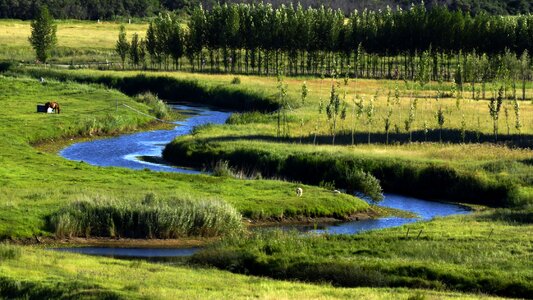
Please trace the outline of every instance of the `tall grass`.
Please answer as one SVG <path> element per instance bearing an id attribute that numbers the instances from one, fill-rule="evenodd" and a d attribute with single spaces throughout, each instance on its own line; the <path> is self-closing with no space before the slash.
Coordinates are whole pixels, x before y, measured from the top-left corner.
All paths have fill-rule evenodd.
<path id="1" fill-rule="evenodd" d="M 198 201 L 176 198 L 165 201 L 156 199 L 153 194 L 148 194 L 142 201 L 127 201 L 107 198 L 83 199 L 66 206 L 50 216 L 49 223 L 55 233 L 58 237 L 95 237 L 169 238 L 187 237 L 191 236 L 210 237 L 230 234 L 238 232 L 242 229 L 241 215 L 231 206 L 224 202 L 216 200 L 208 201 L 209 200 Z"/>
<path id="2" fill-rule="evenodd" d="M 442 290 L 451 289 L 466 292 L 478 292 L 510 297 L 529 298 L 533 290 L 531 263 L 528 258 L 531 224 L 515 225 L 490 222 L 486 219 L 472 215 L 468 216 L 435 220 L 430 223 L 409 224 L 410 229 L 422 233 L 417 237 L 405 237 L 406 227 L 394 228 L 355 235 L 317 235 L 305 236 L 297 232 L 275 231 L 257 231 L 245 237 L 224 239 L 218 243 L 194 254 L 190 259 L 191 263 L 211 266 L 237 273 L 308 282 L 326 282 L 335 286 L 350 287 L 400 287 Z"/>
<path id="3" fill-rule="evenodd" d="M 370 158 L 358 157 L 347 154 L 302 151 L 285 149 L 281 151 L 267 147 L 237 147 L 215 142 L 207 143 L 202 139 L 194 139 L 180 138 L 167 145 L 162 153 L 165 160 L 181 165 L 200 167 L 202 163 L 220 160 L 228 161 L 231 167 L 239 169 L 253 169 L 267 177 L 277 176 L 316 185 L 323 181 L 336 183 L 337 187 L 363 193 L 375 200 L 380 200 L 381 186 L 386 191 L 429 199 L 444 200 L 459 202 L 475 203 L 499 207 L 521 205 L 525 200 L 519 198 L 517 192 L 518 186 L 510 179 L 490 176 L 486 173 L 476 171 L 462 170 L 454 166 L 421 161 L 413 161 L 390 158 Z"/>
<path id="4" fill-rule="evenodd" d="M 171 115 L 171 108 L 156 95 L 150 92 L 146 92 L 136 96 L 136 100 L 149 106 L 150 108 L 150 113 L 154 115 L 159 119 L 168 119 Z"/>
<path id="5" fill-rule="evenodd" d="M 18 246 L 12 245 L 5 243 L 0 243 L 0 263 L 6 260 L 17 259 L 21 256 L 22 252 L 22 248 Z"/>
<path id="6" fill-rule="evenodd" d="M 111 300 L 126 299 L 118 292 L 104 289 L 96 284 L 88 284 L 81 280 L 71 280 L 57 284 L 50 283 L 49 279 L 38 282 L 27 280 L 19 280 L 13 279 L 7 276 L 0 276 L 0 296 L 4 299 L 107 299 Z"/>
<path id="7" fill-rule="evenodd" d="M 89 117 L 81 118 L 79 127 L 77 130 L 77 135 L 84 136 L 89 136 L 107 134 L 111 134 L 131 130 L 137 129 L 141 124 L 141 119 L 136 117 L 130 117 L 111 114 L 107 114 L 109 115 L 94 117 Z"/>

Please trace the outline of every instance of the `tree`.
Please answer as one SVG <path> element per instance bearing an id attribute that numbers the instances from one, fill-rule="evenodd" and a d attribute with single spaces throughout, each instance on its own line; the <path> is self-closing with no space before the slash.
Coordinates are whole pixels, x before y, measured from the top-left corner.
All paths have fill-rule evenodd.
<path id="1" fill-rule="evenodd" d="M 31 36 L 29 37 L 29 41 L 36 53 L 36 59 L 45 64 L 49 55 L 49 51 L 56 45 L 57 41 L 56 35 L 57 27 L 54 23 L 54 20 L 46 6 L 42 6 L 37 16 L 31 23 Z"/>
<path id="2" fill-rule="evenodd" d="M 435 114 L 436 121 L 439 128 L 439 142 L 442 143 L 442 134 L 443 126 L 445 122 L 445 119 L 444 112 L 441 105 L 439 105 L 439 107 L 436 113 Z"/>
<path id="3" fill-rule="evenodd" d="M 332 81 L 330 97 L 330 101 L 326 107 L 327 118 L 331 123 L 330 127 L 332 135 L 332 145 L 336 144 L 335 143 L 335 139 L 337 126 L 337 118 L 340 114 L 341 104 L 340 98 L 338 93 L 335 88 L 340 84 L 336 81 Z"/>
<path id="4" fill-rule="evenodd" d="M 498 91 L 498 94 L 497 98 L 493 97 L 492 97 L 488 106 L 489 107 L 489 111 L 491 118 L 493 121 L 493 130 L 495 141 L 497 141 L 498 131 L 498 123 L 499 115 L 503 100 L 504 88 L 500 87 Z"/>
<path id="5" fill-rule="evenodd" d="M 115 50 L 120 57 L 121 58 L 122 66 L 123 70 L 125 67 L 125 60 L 130 48 L 130 45 L 128 41 L 127 41 L 125 29 L 124 25 L 121 25 L 120 27 L 118 39 L 116 45 Z"/>
<path id="6" fill-rule="evenodd" d="M 131 46 L 129 50 L 129 54 L 131 63 L 135 66 L 138 66 L 140 62 L 140 49 L 141 43 L 140 45 L 138 34 L 134 33 L 132 37 L 131 44 Z"/>

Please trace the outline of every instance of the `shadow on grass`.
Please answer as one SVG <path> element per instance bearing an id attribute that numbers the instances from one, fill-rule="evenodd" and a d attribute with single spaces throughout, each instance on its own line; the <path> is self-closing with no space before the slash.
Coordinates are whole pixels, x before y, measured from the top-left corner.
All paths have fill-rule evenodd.
<path id="1" fill-rule="evenodd" d="M 386 145 L 388 140 L 388 144 L 407 144 L 411 142 L 421 143 L 422 142 L 454 144 L 489 143 L 516 148 L 533 148 L 533 134 L 527 134 L 518 135 L 514 134 L 503 134 L 498 136 L 498 140 L 495 141 L 494 136 L 489 134 L 479 134 L 474 131 L 466 131 L 464 140 L 461 136 L 461 130 L 447 129 L 439 133 L 439 130 L 431 130 L 426 133 L 423 131 L 413 131 L 411 134 L 407 133 L 389 133 L 388 138 L 385 133 L 371 133 L 369 138 L 368 133 L 356 132 L 353 136 L 353 144 L 357 145 L 368 144 L 370 139 L 370 144 L 377 144 Z M 307 135 L 300 137 L 284 137 L 280 138 L 270 135 L 250 135 L 238 136 L 232 135 L 204 138 L 206 142 L 249 140 L 274 142 L 295 143 L 325 145 L 332 145 L 332 136 L 322 134 L 315 137 L 312 135 Z M 349 131 L 335 135 L 335 145 L 352 145 L 352 135 Z M 526 164 L 533 165 L 533 158 L 522 162 Z"/>

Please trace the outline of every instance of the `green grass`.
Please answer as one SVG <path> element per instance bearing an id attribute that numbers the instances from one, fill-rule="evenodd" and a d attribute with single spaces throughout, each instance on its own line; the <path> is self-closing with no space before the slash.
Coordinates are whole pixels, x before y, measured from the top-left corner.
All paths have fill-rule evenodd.
<path id="1" fill-rule="evenodd" d="M 533 291 L 533 264 L 531 258 L 533 225 L 530 210 L 518 214 L 503 210 L 488 210 L 480 213 L 438 219 L 428 222 L 405 225 L 401 227 L 368 232 L 356 235 L 304 236 L 293 233 L 274 231 L 253 234 L 244 239 L 225 239 L 218 244 L 196 254 L 191 258 L 192 262 L 216 267 L 238 273 L 267 276 L 280 279 L 296 279 L 314 282 L 331 282 L 334 286 L 353 287 L 361 286 L 370 287 L 390 286 L 444 290 L 450 289 L 466 292 L 479 292 L 510 297 L 528 298 Z"/>
<path id="2" fill-rule="evenodd" d="M 289 137 L 281 139 L 276 137 L 277 114 L 245 113 L 233 116 L 227 126 L 207 126 L 196 129 L 193 136 L 180 137 L 166 153 L 166 160 L 196 166 L 214 164 L 221 159 L 229 161 L 232 166 L 252 173 L 256 171 L 266 176 L 284 177 L 316 185 L 321 181 L 336 181 L 340 188 L 351 188 L 343 171 L 328 175 L 324 168 L 349 164 L 371 174 L 379 179 L 386 191 L 402 193 L 427 198 L 485 204 L 497 206 L 526 205 L 533 202 L 531 152 L 517 147 L 522 146 L 530 147 L 532 142 L 533 106 L 528 102 L 521 102 L 521 134 L 511 132 L 499 136 L 506 143 L 492 144 L 492 127 L 488 112 L 487 101 L 463 99 L 458 109 L 455 99 L 445 98 L 437 100 L 432 97 L 438 87 L 434 84 L 425 86 L 423 90 L 413 89 L 416 85 L 388 81 L 358 80 L 340 88 L 348 93 L 345 99 L 352 99 L 354 90 L 360 97 L 374 97 L 377 91 L 375 125 L 370 128 L 365 124 L 365 115 L 351 120 L 352 103 L 348 104 L 348 115 L 346 121 L 339 120 L 336 146 L 324 146 L 332 142 L 325 116 L 317 113 L 318 102 L 327 100 L 329 80 L 314 79 L 306 81 L 311 92 L 304 106 L 297 101 L 302 79 L 288 79 L 290 103 L 294 109 L 288 112 Z M 83 70 L 73 72 L 36 69 L 28 69 L 24 71 L 37 77 L 41 76 L 85 82 L 97 82 L 119 88 L 129 94 L 137 93 L 143 82 L 162 97 L 181 100 L 194 98 L 198 102 L 240 109 L 272 110 L 277 101 L 276 83 L 273 79 L 251 76 L 243 77 L 240 85 L 231 85 L 231 75 L 208 75 L 181 73 L 143 73 L 142 77 L 135 72 L 107 72 Z M 400 98 L 392 118 L 392 124 L 401 124 L 408 114 L 407 107 L 411 96 L 417 94 L 419 101 L 413 136 L 414 143 L 406 142 L 409 134 L 398 126 L 398 132 L 390 133 L 390 145 L 384 145 L 384 133 L 380 126 L 384 112 L 387 108 L 388 88 L 394 89 L 398 83 Z M 437 143 L 441 132 L 433 125 L 425 135 L 420 128 L 420 121 L 433 120 L 436 106 L 445 106 L 446 120 L 443 137 L 446 143 Z M 480 126 L 466 122 L 465 133 L 466 144 L 460 142 L 461 129 L 457 127 L 463 122 L 463 115 L 467 115 L 469 122 L 479 116 Z M 354 124 L 356 145 L 351 146 L 351 128 Z M 369 129 L 372 144 L 366 145 L 368 134 L 364 129 Z M 309 161 L 317 161 L 323 166 L 309 165 Z M 178 89 L 182 92 L 176 95 L 169 86 Z M 314 136 L 321 146 L 313 145 Z M 513 122 L 512 108 L 508 122 Z M 506 125 L 500 116 L 500 127 Z M 297 164 L 289 164 L 293 157 Z M 476 143 L 478 137 L 485 143 Z M 299 172 L 302 168 L 311 171 Z M 439 88 L 449 88 L 448 84 Z M 431 142 L 423 142 L 427 137 Z"/>
<path id="3" fill-rule="evenodd" d="M 195 176 L 144 171 L 137 171 L 120 168 L 102 168 L 63 159 L 55 154 L 35 149 L 32 144 L 43 142 L 65 144 L 64 140 L 82 135 L 114 134 L 125 131 L 139 129 L 152 120 L 122 107 L 116 111 L 116 101 L 124 103 L 147 114 L 151 108 L 115 90 L 108 89 L 98 85 L 87 85 L 68 82 L 58 82 L 50 79 L 43 85 L 31 78 L 0 77 L 0 106 L 9 107 L 0 117 L 0 164 L 0 238 L 29 238 L 35 235 L 52 235 L 46 226 L 46 218 L 63 207 L 83 198 L 97 198 L 102 196 L 122 200 L 141 200 L 147 193 L 152 192 L 162 199 L 181 198 L 186 195 L 192 199 L 219 200 L 229 203 L 246 217 L 261 219 L 289 216 L 323 216 L 344 215 L 369 208 L 364 202 L 348 195 L 334 196 L 331 192 L 317 187 L 305 186 L 307 193 L 301 198 L 296 198 L 294 190 L 300 184 L 271 180 L 260 180 L 246 181 L 230 178 L 217 178 L 204 175 Z M 62 114 L 35 114 L 36 104 L 52 100 L 58 101 L 62 106 Z"/>
<path id="4" fill-rule="evenodd" d="M 229 204 L 219 201 L 204 201 L 180 199 L 172 199 L 165 201 L 155 198 L 154 194 L 147 194 L 142 201 L 118 201 L 114 199 L 90 199 L 77 201 L 64 208 L 51 216 L 49 222 L 57 237 L 88 237 L 92 236 L 118 238 L 124 237 L 137 238 L 157 238 L 162 239 L 190 237 L 210 237 L 241 233 L 243 229 L 242 216 Z"/>
<path id="5" fill-rule="evenodd" d="M 31 247 L 0 246 L 0 293 L 6 297 L 59 297 L 190 298 L 199 295 L 215 298 L 348 298 L 464 298 L 485 296 L 453 293 L 448 290 L 510 296 L 527 296 L 531 289 L 531 212 L 513 208 L 408 225 L 409 230 L 421 236 L 406 236 L 406 227 L 377 231 L 355 236 L 331 236 L 307 238 L 281 233 L 257 236 L 241 236 L 236 240 L 227 240 L 195 257 L 195 261 L 233 271 L 293 280 L 297 279 L 328 284 L 312 285 L 241 276 L 210 269 L 156 265 L 50 252 Z M 191 88 L 175 94 L 173 100 L 192 100 L 207 103 L 209 96 L 219 96 L 211 103 L 247 109 L 246 98 L 276 104 L 275 79 L 243 76 L 239 85 L 231 84 L 232 75 L 215 76 L 180 73 L 149 73 L 140 76 L 135 72 L 55 71 L 55 76 L 48 74 L 46 86 L 29 77 L 0 77 L 0 105 L 11 108 L 0 114 L 0 236 L 4 238 L 30 238 L 35 235 L 53 235 L 45 220 L 60 210 L 84 199 L 107 198 L 138 203 L 150 192 L 165 200 L 174 198 L 203 199 L 228 202 L 245 217 L 260 219 L 276 219 L 289 216 L 342 216 L 369 208 L 365 203 L 345 194 L 336 195 L 323 188 L 275 180 L 241 180 L 228 176 L 187 175 L 95 167 L 62 159 L 55 154 L 36 149 L 32 145 L 44 141 L 64 144 L 66 139 L 83 135 L 111 134 L 144 128 L 152 120 L 125 109 L 114 110 L 117 100 L 146 113 L 153 108 L 108 87 L 122 88 L 129 96 L 143 91 L 132 89 L 141 82 L 157 83 L 153 92 L 164 98 L 160 91 L 171 93 L 164 83 Z M 323 114 L 319 119 L 315 110 L 321 96 L 325 99 L 327 88 L 320 89 L 320 80 L 308 80 L 311 93 L 307 104 L 298 106 L 298 91 L 303 79 L 287 79 L 293 110 L 289 114 L 291 134 L 285 141 L 275 138 L 276 116 L 256 113 L 233 117 L 232 124 L 224 126 L 205 126 L 177 142 L 191 143 L 196 154 L 206 153 L 216 158 L 213 163 L 234 151 L 249 151 L 254 155 L 263 151 L 281 161 L 285 156 L 297 153 L 306 158 L 338 161 L 342 165 L 346 161 L 376 168 L 382 162 L 398 162 L 397 169 L 410 163 L 416 168 L 428 165 L 456 176 L 468 175 L 489 187 L 511 183 L 520 199 L 531 199 L 533 192 L 531 181 L 531 150 L 491 144 L 420 143 L 364 144 L 367 132 L 358 127 L 358 145 L 349 146 L 349 133 L 335 146 L 325 145 L 330 139 Z M 60 115 L 35 114 L 35 104 L 51 100 L 61 102 L 63 109 Z M 358 82 L 356 88 L 366 97 L 394 82 L 369 80 Z M 486 101 L 466 101 L 462 108 L 469 115 L 486 111 Z M 524 137 L 532 133 L 530 104 L 523 101 Z M 320 146 L 309 145 L 316 119 L 320 121 Z M 461 121 L 456 110 L 449 113 L 451 129 Z M 383 111 L 385 98 L 381 96 L 375 101 L 380 115 Z M 304 186 L 304 197 L 296 198 L 294 188 Z M 300 144 L 300 119 L 304 117 L 304 138 Z M 489 136 L 491 125 L 484 122 L 481 131 Z M 244 102 L 225 99 L 227 95 L 239 95 Z M 420 116 L 433 117 L 429 104 Z M 333 288 L 331 284 L 343 286 L 371 286 L 364 288 Z M 98 83 L 103 85 L 75 83 L 67 79 Z M 436 291 L 406 289 L 401 287 L 430 288 Z M 441 99 L 452 107 L 455 99 Z M 444 189 L 443 184 L 433 180 L 432 184 Z M 377 135 L 381 129 L 373 128 L 371 133 Z M 54 81 L 54 76 L 66 81 Z M 404 96 L 410 91 L 402 89 Z"/>
<path id="6" fill-rule="evenodd" d="M 119 59 L 114 49 L 118 34 L 120 23 L 87 21 L 66 20 L 64 21 L 57 21 L 57 34 L 58 44 L 51 54 L 50 62 L 68 64 L 72 62 L 77 63 L 105 62 L 106 60 L 118 63 Z M 0 60 L 11 60 L 31 62 L 35 61 L 35 54 L 28 41 L 30 34 L 30 22 L 17 20 L 0 20 Z M 146 23 L 142 24 L 125 24 L 128 38 L 135 32 L 144 37 L 149 24 Z"/>
<path id="7" fill-rule="evenodd" d="M 448 291 L 441 292 L 395 288 L 336 288 L 329 285 L 317 285 L 293 282 L 277 281 L 260 277 L 238 275 L 212 269 L 195 269 L 188 267 L 175 267 L 138 261 L 129 261 L 48 251 L 33 247 L 16 247 L 21 254 L 15 258 L 0 261 L 0 296 L 10 298 L 61 298 L 92 299 L 96 298 L 123 299 L 247 299 L 251 297 L 263 299 L 344 299 L 348 298 L 381 299 L 441 299 L 479 299 L 487 296 L 479 294 L 464 294 Z M 0 249 L 6 246 L 0 245 Z"/>

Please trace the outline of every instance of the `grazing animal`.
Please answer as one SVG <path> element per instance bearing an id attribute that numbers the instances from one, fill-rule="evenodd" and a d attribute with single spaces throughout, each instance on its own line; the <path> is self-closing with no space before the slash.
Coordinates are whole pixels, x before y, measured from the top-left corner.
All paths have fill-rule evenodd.
<path id="1" fill-rule="evenodd" d="M 303 193 L 303 189 L 299 187 L 297 188 L 296 189 L 296 193 L 297 197 L 301 197 Z"/>
<path id="2" fill-rule="evenodd" d="M 60 112 L 60 107 L 58 103 L 54 101 L 55 102 L 49 102 L 45 103 L 45 108 L 48 112 L 48 108 L 50 108 L 54 110 L 54 113 L 55 111 L 58 115 Z"/>
<path id="3" fill-rule="evenodd" d="M 333 190 L 333 193 L 335 194 L 339 194 L 342 192 L 338 190 Z"/>

